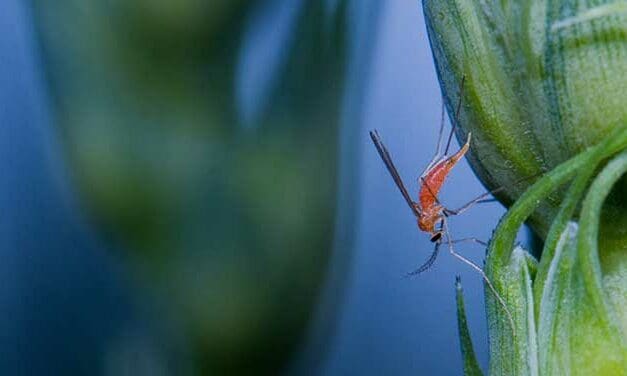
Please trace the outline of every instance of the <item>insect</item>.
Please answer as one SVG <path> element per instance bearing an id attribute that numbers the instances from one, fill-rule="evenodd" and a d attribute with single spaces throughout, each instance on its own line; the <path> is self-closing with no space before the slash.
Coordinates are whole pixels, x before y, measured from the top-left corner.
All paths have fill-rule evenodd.
<path id="1" fill-rule="evenodd" d="M 428 270 L 433 264 L 438 256 L 441 244 L 445 240 L 452 255 L 474 269 L 480 274 L 507 314 L 513 331 L 514 325 L 512 316 L 506 305 L 481 267 L 455 251 L 453 244 L 464 242 L 474 242 L 486 246 L 488 244 L 476 238 L 468 238 L 453 240 L 449 232 L 447 218 L 461 214 L 478 203 L 495 201 L 488 197 L 503 188 L 501 188 L 485 193 L 470 201 L 458 209 L 452 210 L 445 207 L 438 199 L 438 194 L 448 176 L 455 165 L 463 158 L 470 148 L 472 134 L 468 133 L 465 144 L 455 153 L 449 156 L 448 153 L 457 121 L 455 121 L 448 138 L 444 152 L 442 152 L 442 148 L 444 121 L 444 107 L 442 107 L 442 115 L 436 152 L 433 158 L 418 179 L 419 185 L 418 202 L 412 200 L 396 168 L 388 151 L 376 130 L 370 131 L 370 136 L 380 156 L 405 200 L 415 216 L 420 230 L 429 234 L 431 242 L 435 243 L 434 249 L 428 260 L 420 267 L 407 275 L 416 275 Z M 455 119 L 457 120 L 461 106 L 463 80 L 459 98 L 455 113 Z"/>

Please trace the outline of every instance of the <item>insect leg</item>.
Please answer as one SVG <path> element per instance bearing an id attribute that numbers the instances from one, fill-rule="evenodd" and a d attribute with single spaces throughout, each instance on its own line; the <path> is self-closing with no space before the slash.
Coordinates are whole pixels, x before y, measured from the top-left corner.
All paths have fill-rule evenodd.
<path id="1" fill-rule="evenodd" d="M 468 242 L 473 242 L 479 244 L 483 246 L 488 246 L 488 243 L 474 237 L 469 237 L 471 238 L 465 238 L 452 240 L 451 243 L 455 244 L 459 243 Z"/>
<path id="2" fill-rule="evenodd" d="M 495 198 L 485 198 L 487 199 L 482 199 L 474 203 L 476 204 L 489 203 L 497 202 L 499 201 Z"/>
<path id="3" fill-rule="evenodd" d="M 487 192 L 470 201 L 459 208 L 454 210 L 444 208 L 444 212 L 446 216 L 452 216 L 461 214 L 474 206 L 474 205 L 482 203 L 487 203 L 496 201 L 496 198 L 489 198 L 487 197 L 499 191 L 494 189 L 493 191 Z"/>
<path id="4" fill-rule="evenodd" d="M 435 153 L 432 159 L 427 166 L 424 171 L 427 171 L 441 159 L 442 155 L 442 145 L 444 133 L 445 117 L 445 107 L 444 98 L 442 98 L 441 111 L 440 126 L 438 136 L 438 140 Z"/>
<path id="5" fill-rule="evenodd" d="M 450 253 L 461 261 L 468 265 L 477 271 L 482 277 L 495 297 L 506 313 L 510 322 L 511 327 L 513 335 L 515 335 L 515 329 L 513 317 L 504 300 L 496 290 L 492 283 L 487 276 L 481 267 L 476 264 L 455 251 L 453 247 L 453 242 L 451 238 L 447 223 L 445 219 L 443 219 L 443 223 L 444 229 L 447 239 L 449 250 Z"/>
<path id="6" fill-rule="evenodd" d="M 407 277 L 415 276 L 429 269 L 433 264 L 438 256 L 441 244 L 441 239 L 440 239 L 434 243 L 434 250 L 429 258 L 424 264 L 414 271 L 407 273 Z M 443 221 L 441 221 L 439 225 L 439 231 L 441 232 L 443 228 Z"/>
<path id="7" fill-rule="evenodd" d="M 472 207 L 476 204 L 493 202 L 497 199 L 488 197 L 500 192 L 506 188 L 506 186 L 502 186 L 497 188 L 480 195 L 474 199 L 465 204 L 461 207 L 457 209 L 453 210 L 445 208 L 444 211 L 445 215 L 448 216 L 458 215 L 464 212 Z M 543 171 L 535 174 L 518 180 L 512 185 L 515 185 L 534 178 L 538 176 L 543 174 Z"/>
<path id="8" fill-rule="evenodd" d="M 454 116 L 452 123 L 451 131 L 450 131 L 446 146 L 444 153 L 445 157 L 447 155 L 450 148 L 451 143 L 453 135 L 459 121 L 459 116 L 461 109 L 462 100 L 465 82 L 465 76 L 463 76 L 460 86 L 459 96 Z"/>

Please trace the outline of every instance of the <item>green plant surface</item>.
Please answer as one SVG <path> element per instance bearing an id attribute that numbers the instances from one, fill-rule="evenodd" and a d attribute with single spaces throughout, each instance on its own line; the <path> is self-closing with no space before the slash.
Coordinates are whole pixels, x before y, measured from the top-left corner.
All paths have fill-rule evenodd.
<path id="1" fill-rule="evenodd" d="M 505 1 L 445 0 L 423 0 L 428 31 L 439 78 L 450 114 L 460 98 L 460 83 L 465 79 L 460 116 L 451 120 L 457 125 L 459 140 L 465 139 L 468 131 L 474 134 L 468 161 L 487 188 L 506 187 L 496 195 L 504 204 L 511 205 L 534 181 L 527 178 L 550 170 L 571 157 L 597 143 L 617 125 L 627 121 L 627 55 L 627 15 L 623 1 L 604 0 L 586 3 L 576 0 L 509 0 Z M 529 219 L 531 226 L 541 237 L 545 237 L 563 198 L 563 191 L 558 190 L 538 207 Z M 611 202 L 626 222 L 627 203 L 617 200 Z M 626 192 L 627 180 L 623 179 L 616 188 Z"/>
<path id="2" fill-rule="evenodd" d="M 464 364 L 464 375 L 471 376 L 483 376 L 483 374 L 476 359 L 469 330 L 465 311 L 462 286 L 460 277 L 457 277 L 455 285 L 456 291 L 456 302 L 459 334 L 461 351 Z"/>
<path id="3" fill-rule="evenodd" d="M 513 334 L 506 311 L 489 292 L 486 297 L 490 337 L 490 375 L 556 375 L 568 370 L 567 374 L 622 375 L 627 369 L 627 348 L 625 344 L 625 319 L 624 302 L 627 284 L 625 279 L 615 283 L 616 287 L 608 291 L 604 285 L 607 278 L 601 271 L 597 247 L 602 204 L 616 182 L 627 170 L 627 152 L 614 158 L 595 179 L 588 191 L 581 210 L 579 224 L 572 221 L 574 202 L 579 202 L 583 190 L 601 161 L 627 148 L 627 128 L 616 128 L 603 142 L 562 164 L 542 178 L 521 197 L 502 219 L 490 243 L 486 265 L 486 273 L 514 316 L 515 327 Z M 547 241 L 537 272 L 533 258 L 522 248 L 514 246 L 515 235 L 536 206 L 554 190 L 566 183 L 576 175 L 548 237 L 554 241 Z M 625 275 L 618 274 L 611 277 L 615 279 Z"/>
<path id="4" fill-rule="evenodd" d="M 509 324 L 507 312 L 488 290 L 486 304 L 489 325 L 490 375 L 621 375 L 627 373 L 627 182 L 625 175 L 627 160 L 627 95 L 627 7 L 624 1 L 602 0 L 591 2 L 575 0 L 485 0 L 423 0 L 425 16 L 441 87 L 450 113 L 459 100 L 462 104 L 459 116 L 452 117 L 460 140 L 472 131 L 473 137 L 469 161 L 480 179 L 490 189 L 504 187 L 496 196 L 510 208 L 500 222 L 489 244 L 485 272 L 513 315 L 514 327 Z M 539 260 L 535 261 L 526 250 L 514 244 L 518 231 L 525 224 L 529 224 L 543 242 Z"/>

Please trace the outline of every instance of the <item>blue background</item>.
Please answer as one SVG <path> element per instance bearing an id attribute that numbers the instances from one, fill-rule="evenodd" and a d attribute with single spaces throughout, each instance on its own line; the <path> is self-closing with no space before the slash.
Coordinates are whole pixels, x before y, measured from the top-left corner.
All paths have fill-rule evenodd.
<path id="1" fill-rule="evenodd" d="M 441 100 L 419 1 L 401 0 L 378 4 L 375 0 L 353 9 L 352 77 L 347 95 L 342 147 L 358 149 L 359 163 L 342 165 L 340 181 L 357 178 L 357 184 L 344 194 L 353 198 L 356 206 L 357 239 L 348 274 L 330 276 L 326 295 L 340 288 L 333 281 L 346 281 L 326 359 L 318 367 L 320 375 L 355 375 L 460 374 L 462 369 L 458 345 L 453 283 L 456 275 L 462 276 L 471 331 L 480 363 L 487 366 L 486 327 L 480 276 L 444 252 L 429 272 L 407 280 L 403 275 L 421 265 L 433 249 L 427 235 L 421 233 L 366 135 L 368 130 L 378 128 L 407 184 L 416 192 L 415 180 L 434 152 L 439 121 Z M 19 0 L 4 0 L 0 14 L 0 296 L 0 374 L 87 374 L 98 364 L 112 341 L 151 341 L 149 326 L 133 306 L 137 297 L 125 279 L 124 264 L 114 258 L 110 245 L 105 245 L 76 204 L 50 113 L 50 105 L 31 15 Z M 454 237 L 475 236 L 487 240 L 503 210 L 498 204 L 487 204 L 450 221 Z M 464 162 L 456 167 L 440 199 L 454 208 L 485 191 Z M 482 260 L 483 248 L 468 244 L 459 251 L 478 262 Z M 307 343 L 300 360 L 295 362 L 292 373 L 315 368 L 307 362 Z M 315 338 L 316 317 L 310 335 Z"/>

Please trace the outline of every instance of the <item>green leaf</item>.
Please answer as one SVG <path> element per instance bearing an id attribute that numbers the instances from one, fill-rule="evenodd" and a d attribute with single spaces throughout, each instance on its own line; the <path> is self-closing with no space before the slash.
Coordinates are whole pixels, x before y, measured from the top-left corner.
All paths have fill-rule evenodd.
<path id="1" fill-rule="evenodd" d="M 545 346 L 555 340 L 552 336 L 536 339 L 536 317 L 539 311 L 543 321 L 541 333 L 554 328 L 554 317 L 543 312 L 555 312 L 556 307 L 542 305 L 560 294 L 574 294 L 574 292 L 562 290 L 574 286 L 577 294 L 588 290 L 584 273 L 574 273 L 575 277 L 569 286 L 562 280 L 554 282 L 555 273 L 546 268 L 547 262 L 543 260 L 538 278 L 547 287 L 534 290 L 534 271 L 532 257 L 520 247 L 514 247 L 515 237 L 519 229 L 541 201 L 547 198 L 549 194 L 577 175 L 554 226 L 550 231 L 553 235 L 571 215 L 591 174 L 601 160 L 627 147 L 627 126 L 616 129 L 602 142 L 557 167 L 534 184 L 515 204 L 501 220 L 490 243 L 485 272 L 499 294 L 505 301 L 514 321 L 514 331 L 512 332 L 507 313 L 492 294 L 486 294 L 490 342 L 490 375 L 527 375 L 548 374 L 541 372 L 550 362 L 544 352 L 549 351 Z M 603 304 L 593 304 L 597 298 L 587 293 L 586 301 L 592 303 L 583 308 L 580 303 L 567 309 L 577 313 L 570 316 L 569 321 L 578 326 L 588 326 L 589 332 L 581 336 L 575 335 L 569 336 L 570 348 L 582 352 L 587 351 L 585 344 L 592 341 L 588 336 L 602 335 L 598 325 L 589 323 L 604 317 L 595 314 Z M 587 236 L 596 240 L 599 232 L 590 234 L 591 228 L 597 228 L 602 200 L 597 199 L 596 206 L 584 205 L 584 209 L 591 213 L 589 207 L 599 209 L 590 217 L 582 216 L 582 233 L 585 226 Z M 558 263 L 564 256 L 562 250 L 567 239 L 560 233 L 561 241 L 546 243 L 555 245 L 554 249 L 547 249 L 543 257 L 558 258 Z M 597 356 L 599 363 L 615 371 L 617 355 L 611 355 L 608 362 Z M 546 289 L 546 299 L 540 300 L 541 307 L 535 308 L 539 300 L 533 295 Z M 597 197 L 599 190 L 596 180 L 589 192 L 589 197 Z M 620 349 L 619 342 L 614 341 L 614 349 Z M 557 361 L 561 361 L 562 353 L 556 353 Z M 588 237 L 587 247 L 591 251 L 591 241 Z M 578 253 L 585 253 L 579 243 Z M 583 301 L 585 297 L 572 295 Z M 599 289 L 601 284 L 592 280 Z M 607 183 L 607 193 L 612 186 Z M 542 368 L 538 367 L 538 356 Z M 568 230 L 573 231 L 571 225 Z"/>
<path id="2" fill-rule="evenodd" d="M 498 270 L 508 263 L 513 250 L 514 241 L 518 230 L 530 216 L 540 202 L 545 199 L 554 191 L 567 182 L 583 168 L 596 160 L 599 153 L 603 159 L 627 148 L 627 126 L 615 128 L 603 141 L 561 164 L 538 180 L 532 187 L 525 192 L 500 221 L 490 244 L 486 265 L 486 271 Z"/>
<path id="3" fill-rule="evenodd" d="M 529 153 L 535 153 L 537 141 L 527 128 L 530 122 L 525 116 L 524 107 L 519 105 L 519 98 L 529 98 L 529 96 L 520 96 L 511 78 L 518 76 L 515 63 L 509 59 L 507 48 L 503 41 L 513 37 L 499 20 L 505 12 L 497 7 L 490 9 L 483 2 L 464 0 L 424 0 L 423 4 L 430 39 L 438 73 L 448 105 L 449 113 L 454 113 L 454 108 L 459 98 L 458 94 L 461 80 L 465 79 L 463 101 L 466 105 L 461 111 L 458 125 L 467 132 L 472 131 L 475 140 L 481 140 L 473 144 L 471 160 L 492 171 L 499 171 L 486 177 L 488 181 L 503 173 L 511 181 L 518 180 L 522 176 L 530 176 L 540 171 L 539 158 L 529 158 Z M 505 160 L 508 168 L 502 168 Z"/>
<path id="4" fill-rule="evenodd" d="M 542 297 L 538 330 L 538 340 L 540 364 L 540 375 L 623 375 L 627 369 L 625 362 L 625 349 L 622 338 L 617 329 L 615 320 L 599 315 L 599 311 L 593 302 L 593 296 L 603 294 L 602 290 L 595 291 L 591 295 L 581 269 L 582 261 L 578 254 L 578 245 L 581 241 L 583 230 L 572 221 L 564 231 L 557 245 L 554 257 L 550 267 Z"/>
<path id="5" fill-rule="evenodd" d="M 569 343 L 570 332 L 570 310 L 576 309 L 576 305 L 569 293 L 573 286 L 573 267 L 576 255 L 576 246 L 577 224 L 571 222 L 565 229 L 556 245 L 553 259 L 546 277 L 546 287 L 543 291 L 540 307 L 538 330 L 538 344 L 540 349 L 539 356 L 540 372 L 544 375 L 550 375 L 560 373 L 571 374 L 570 360 L 571 354 Z"/>
<path id="6" fill-rule="evenodd" d="M 598 143 L 614 128 L 622 126 L 627 118 L 627 90 L 627 6 L 624 1 L 608 0 L 587 1 L 571 0 L 423 0 L 425 17 L 440 82 L 450 115 L 455 114 L 457 103 L 461 102 L 461 111 L 453 117 L 459 139 L 465 139 L 467 133 L 473 132 L 473 141 L 468 157 L 470 164 L 484 184 L 491 189 L 501 187 L 496 198 L 508 205 L 518 198 L 532 182 L 529 177 L 554 168 L 565 160 Z M 546 237 L 561 200 L 561 191 L 556 191 L 551 199 L 538 204 L 527 221 L 541 237 Z M 611 203 L 616 209 L 616 217 L 622 217 L 627 224 L 627 211 L 623 205 Z"/>
<path id="7" fill-rule="evenodd" d="M 538 375 L 538 363 L 532 282 L 536 269 L 536 261 L 527 251 L 520 247 L 516 247 L 513 251 L 509 264 L 491 276 L 491 280 L 498 292 L 505 301 L 513 319 L 514 327 L 512 328 L 507 312 L 494 295 L 486 289 L 486 304 L 488 315 L 490 351 L 490 375 Z"/>
<path id="8" fill-rule="evenodd" d="M 598 147 L 591 153 L 589 161 L 583 167 L 578 169 L 578 173 L 565 196 L 561 204 L 560 210 L 553 220 L 549 232 L 546 237 L 541 259 L 538 270 L 538 274 L 534 283 L 534 290 L 536 306 L 536 319 L 538 319 L 538 311 L 548 273 L 556 251 L 558 247 L 558 242 L 562 237 L 568 223 L 573 216 L 581 200 L 590 181 L 598 167 L 606 156 L 606 150 L 602 147 Z"/>
<path id="9" fill-rule="evenodd" d="M 467 323 L 463 297 L 463 292 L 460 277 L 457 277 L 455 286 L 456 288 L 456 293 L 457 313 L 460 344 L 464 365 L 464 376 L 484 376 L 478 364 L 474 351 L 470 334 Z"/>
<path id="10" fill-rule="evenodd" d="M 583 205 L 579 228 L 573 221 L 564 229 L 552 253 L 544 253 L 543 258 L 553 255 L 543 286 L 539 315 L 539 338 L 540 370 L 543 375 L 565 374 L 574 375 L 619 375 L 627 373 L 627 347 L 625 343 L 625 332 L 621 328 L 621 316 L 625 315 L 624 305 L 612 305 L 612 290 L 606 290 L 604 283 L 604 278 L 599 261 L 598 249 L 599 221 L 603 202 L 616 182 L 627 170 L 627 153 L 622 153 L 606 166 L 591 185 Z M 623 297 L 619 302 L 623 302 L 627 286 L 627 279 L 623 279 L 616 292 Z M 565 201 L 563 208 L 571 204 Z"/>
<path id="11" fill-rule="evenodd" d="M 593 183 L 583 203 L 580 224 L 580 233 L 578 239 L 578 252 L 581 280 L 590 303 L 585 305 L 599 320 L 603 333 L 599 338 L 613 342 L 613 346 L 606 347 L 618 352 L 620 369 L 627 373 L 627 345 L 626 341 L 627 333 L 627 317 L 626 307 L 618 302 L 624 302 L 627 292 L 627 277 L 623 271 L 623 281 L 617 285 L 617 290 L 605 289 L 604 278 L 600 262 L 598 244 L 601 213 L 604 202 L 617 181 L 627 172 L 627 152 L 623 152 L 611 161 L 598 176 Z"/>
<path id="12" fill-rule="evenodd" d="M 627 6 L 625 1 L 609 0 L 587 1 L 571 0 L 423 0 L 428 30 L 440 83 L 459 138 L 464 139 L 469 131 L 474 134 L 468 161 L 485 185 L 490 188 L 501 187 L 497 198 L 506 204 L 516 200 L 499 224 L 489 245 L 485 271 L 497 294 L 486 293 L 490 336 L 490 374 L 499 375 L 614 375 L 627 374 L 625 342 L 627 325 L 627 178 L 616 184 L 627 168 L 618 156 L 595 178 L 606 160 L 627 149 L 627 90 Z M 523 223 L 529 224 L 545 242 L 538 270 L 534 274 L 534 261 L 522 248 L 513 246 L 516 236 Z M 527 178 L 549 170 L 535 183 Z M 456 105 L 459 101 L 461 109 L 457 117 Z"/>

